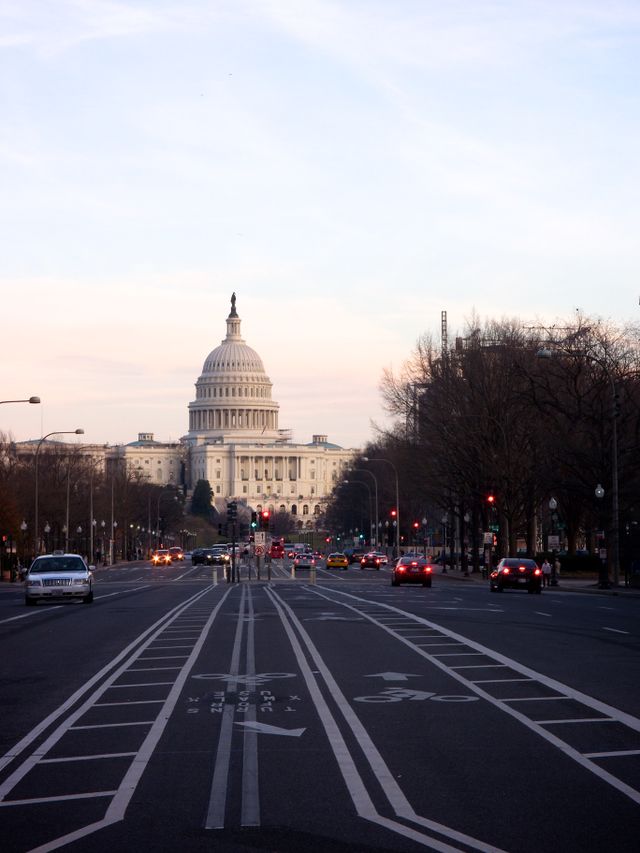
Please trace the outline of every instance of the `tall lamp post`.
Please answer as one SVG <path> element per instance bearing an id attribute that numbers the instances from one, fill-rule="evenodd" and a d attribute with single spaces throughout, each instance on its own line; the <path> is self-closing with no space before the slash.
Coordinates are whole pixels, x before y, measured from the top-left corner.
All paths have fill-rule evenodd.
<path id="1" fill-rule="evenodd" d="M 375 530 L 373 546 L 378 547 L 379 517 L 378 488 L 377 478 L 369 469 L 356 469 L 352 469 L 354 473 L 366 473 L 372 477 L 374 482 L 375 504 L 375 529 L 372 520 L 371 527 Z"/>
<path id="2" fill-rule="evenodd" d="M 52 431 L 41 438 L 38 443 L 35 456 L 35 501 L 34 524 L 34 535 L 35 551 L 36 557 L 40 552 L 40 541 L 38 523 L 38 511 L 39 507 L 38 492 L 38 460 L 41 447 L 44 441 L 52 435 L 69 434 L 84 434 L 84 429 L 80 428 L 73 430 L 64 430 Z"/>
<path id="3" fill-rule="evenodd" d="M 26 399 L 10 400 L 0 400 L 0 404 L 15 403 L 22 403 L 39 404 L 41 401 L 40 397 L 36 396 L 31 397 Z"/>
<path id="4" fill-rule="evenodd" d="M 383 458 L 376 458 L 362 457 L 364 462 L 383 462 L 391 466 L 394 472 L 395 478 L 396 502 L 396 518 L 395 545 L 396 557 L 400 558 L 400 521 L 399 498 L 399 480 L 396 466 L 389 459 Z"/>
<path id="5" fill-rule="evenodd" d="M 372 495 L 371 490 L 368 484 L 363 481 L 355 481 L 345 480 L 342 482 L 346 485 L 360 485 L 366 488 L 368 493 L 369 509 L 369 528 L 371 531 L 372 523 L 371 519 L 372 511 Z"/>

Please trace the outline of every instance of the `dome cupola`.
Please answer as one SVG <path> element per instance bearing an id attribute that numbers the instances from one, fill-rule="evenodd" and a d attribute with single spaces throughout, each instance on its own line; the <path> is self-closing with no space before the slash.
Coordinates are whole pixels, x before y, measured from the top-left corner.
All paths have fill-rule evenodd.
<path id="1" fill-rule="evenodd" d="M 212 350 L 205 360 L 201 374 L 196 383 L 196 399 L 189 404 L 189 439 L 238 440 L 254 440 L 258 437 L 272 439 L 278 437 L 278 404 L 271 399 L 272 384 L 265 371 L 263 363 L 256 351 L 247 345 L 241 336 L 241 321 L 236 309 L 236 293 L 231 295 L 231 310 L 226 320 L 227 334 L 219 346 Z"/>

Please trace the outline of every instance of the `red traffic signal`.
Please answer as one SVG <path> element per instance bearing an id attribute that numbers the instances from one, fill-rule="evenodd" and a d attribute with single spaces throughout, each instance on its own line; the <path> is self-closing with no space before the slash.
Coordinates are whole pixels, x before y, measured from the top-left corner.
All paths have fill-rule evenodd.
<path id="1" fill-rule="evenodd" d="M 390 514 L 392 518 L 396 518 L 397 516 L 397 510 L 395 509 L 391 509 Z"/>
<path id="2" fill-rule="evenodd" d="M 487 501 L 490 505 L 494 505 L 495 503 L 495 496 L 492 494 L 491 494 L 487 496 Z"/>
<path id="3" fill-rule="evenodd" d="M 261 513 L 262 518 L 266 520 L 268 520 L 270 516 L 270 514 L 269 510 L 263 510 Z"/>
<path id="4" fill-rule="evenodd" d="M 414 521 L 412 527 L 416 530 L 418 529 L 420 525 L 418 521 Z"/>

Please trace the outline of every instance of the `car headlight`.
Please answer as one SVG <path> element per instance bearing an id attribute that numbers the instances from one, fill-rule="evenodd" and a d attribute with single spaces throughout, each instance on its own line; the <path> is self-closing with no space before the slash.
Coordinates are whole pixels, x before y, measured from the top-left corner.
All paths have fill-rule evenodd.
<path id="1" fill-rule="evenodd" d="M 27 578 L 27 582 L 26 580 L 28 586 L 37 587 L 41 587 L 42 585 L 42 581 L 37 579 L 33 579 Z"/>
<path id="2" fill-rule="evenodd" d="M 73 579 L 72 580 L 72 585 L 87 585 L 89 581 L 88 582 L 88 578 L 75 578 Z"/>

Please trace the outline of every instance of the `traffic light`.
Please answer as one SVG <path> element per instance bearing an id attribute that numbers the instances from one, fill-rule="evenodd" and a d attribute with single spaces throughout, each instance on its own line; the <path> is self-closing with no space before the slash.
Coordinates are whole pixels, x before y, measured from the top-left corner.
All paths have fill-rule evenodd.
<path id="1" fill-rule="evenodd" d="M 251 514 L 251 530 L 254 531 L 257 529 L 258 525 L 258 520 L 256 511 L 252 511 Z"/>
<path id="2" fill-rule="evenodd" d="M 395 520 L 397 517 L 397 511 L 394 507 L 392 510 L 391 508 L 390 514 L 391 518 Z"/>
<path id="3" fill-rule="evenodd" d="M 492 493 L 487 496 L 487 502 L 490 507 L 494 507 L 495 505 L 495 497 Z"/>
<path id="4" fill-rule="evenodd" d="M 260 525 L 261 529 L 266 530 L 269 528 L 270 512 L 269 510 L 262 510 L 260 514 Z"/>
<path id="5" fill-rule="evenodd" d="M 237 519 L 237 501 L 230 501 L 227 506 L 227 520 L 234 523 Z"/>
<path id="6" fill-rule="evenodd" d="M 412 525 L 412 526 L 415 532 L 416 531 L 419 529 L 420 525 L 421 524 L 417 521 L 414 521 Z"/>

